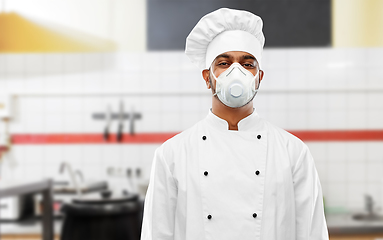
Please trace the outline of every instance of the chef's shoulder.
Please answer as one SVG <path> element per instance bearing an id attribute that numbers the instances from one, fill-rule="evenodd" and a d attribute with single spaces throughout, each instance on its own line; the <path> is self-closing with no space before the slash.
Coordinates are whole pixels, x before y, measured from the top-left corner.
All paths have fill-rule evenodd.
<path id="1" fill-rule="evenodd" d="M 179 158 L 180 155 L 185 154 L 185 152 L 190 152 L 194 148 L 198 146 L 194 140 L 197 138 L 199 130 L 201 129 L 201 122 L 197 122 L 194 126 L 177 134 L 163 143 L 157 150 L 157 152 L 161 154 L 165 160 L 169 163 L 174 161 Z"/>
<path id="2" fill-rule="evenodd" d="M 309 151 L 307 145 L 300 139 L 294 135 L 279 127 L 267 121 L 265 121 L 265 125 L 267 126 L 268 132 L 269 137 L 275 147 L 276 144 L 282 151 L 286 151 L 286 152 L 289 156 L 289 157 L 293 165 L 299 159 L 302 154 L 304 154 Z"/>

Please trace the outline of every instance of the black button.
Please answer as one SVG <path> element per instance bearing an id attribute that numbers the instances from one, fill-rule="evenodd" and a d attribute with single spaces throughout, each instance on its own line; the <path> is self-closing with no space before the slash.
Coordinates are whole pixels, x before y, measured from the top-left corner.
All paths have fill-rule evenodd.
<path id="1" fill-rule="evenodd" d="M 261 135 L 258 135 L 257 138 L 260 139 L 261 139 Z"/>
<path id="2" fill-rule="evenodd" d="M 206 140 L 206 136 L 203 136 L 202 139 L 205 140 Z"/>
<path id="3" fill-rule="evenodd" d="M 206 217 L 210 220 L 212 217 L 213 216 L 209 215 Z"/>
<path id="4" fill-rule="evenodd" d="M 257 217 L 257 213 L 253 213 L 253 218 L 256 218 Z"/>
<path id="5" fill-rule="evenodd" d="M 208 174 L 207 170 L 206 172 L 205 170 L 204 175 L 207 176 Z"/>
<path id="6" fill-rule="evenodd" d="M 259 173 L 261 172 L 257 170 L 255 173 L 257 175 L 261 174 Z"/>

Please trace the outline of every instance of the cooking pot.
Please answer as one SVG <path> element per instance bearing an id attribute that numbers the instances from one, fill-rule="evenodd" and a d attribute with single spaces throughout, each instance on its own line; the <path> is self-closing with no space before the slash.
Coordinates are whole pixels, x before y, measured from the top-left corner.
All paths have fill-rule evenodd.
<path id="1" fill-rule="evenodd" d="M 64 222 L 62 227 L 61 240 L 81 240 L 85 239 L 100 240 L 140 240 L 142 216 L 142 204 L 139 199 L 138 195 L 130 194 L 112 195 L 111 192 L 101 192 L 101 194 L 88 194 L 80 198 L 73 199 L 71 203 L 62 205 L 61 211 L 64 215 Z"/>

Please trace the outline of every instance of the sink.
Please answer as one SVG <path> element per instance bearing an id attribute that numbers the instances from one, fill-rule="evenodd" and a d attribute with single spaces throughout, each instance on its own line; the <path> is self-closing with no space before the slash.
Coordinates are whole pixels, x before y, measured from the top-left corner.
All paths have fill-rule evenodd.
<path id="1" fill-rule="evenodd" d="M 366 214 L 362 213 L 360 214 L 356 214 L 351 217 L 355 220 L 362 221 L 383 221 L 383 216 L 374 214 Z"/>
<path id="2" fill-rule="evenodd" d="M 80 189 L 82 193 L 87 193 L 105 190 L 108 189 L 108 185 L 107 181 L 86 181 L 80 184 Z M 75 187 L 72 185 L 67 181 L 54 181 L 53 184 L 53 193 L 56 194 L 75 194 L 77 193 Z"/>

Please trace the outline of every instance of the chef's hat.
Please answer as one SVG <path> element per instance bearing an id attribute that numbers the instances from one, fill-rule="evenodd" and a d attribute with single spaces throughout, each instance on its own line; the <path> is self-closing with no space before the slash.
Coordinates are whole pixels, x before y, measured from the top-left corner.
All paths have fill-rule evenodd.
<path id="1" fill-rule="evenodd" d="M 226 8 L 222 8 L 203 16 L 192 30 L 186 40 L 186 45 L 185 52 L 192 62 L 202 69 L 209 69 L 211 64 L 217 56 L 225 52 L 232 51 L 243 51 L 252 54 L 257 60 L 260 65 L 261 63 L 262 52 L 265 39 L 262 31 L 263 23 L 260 17 L 249 12 L 241 10 L 235 10 Z"/>

